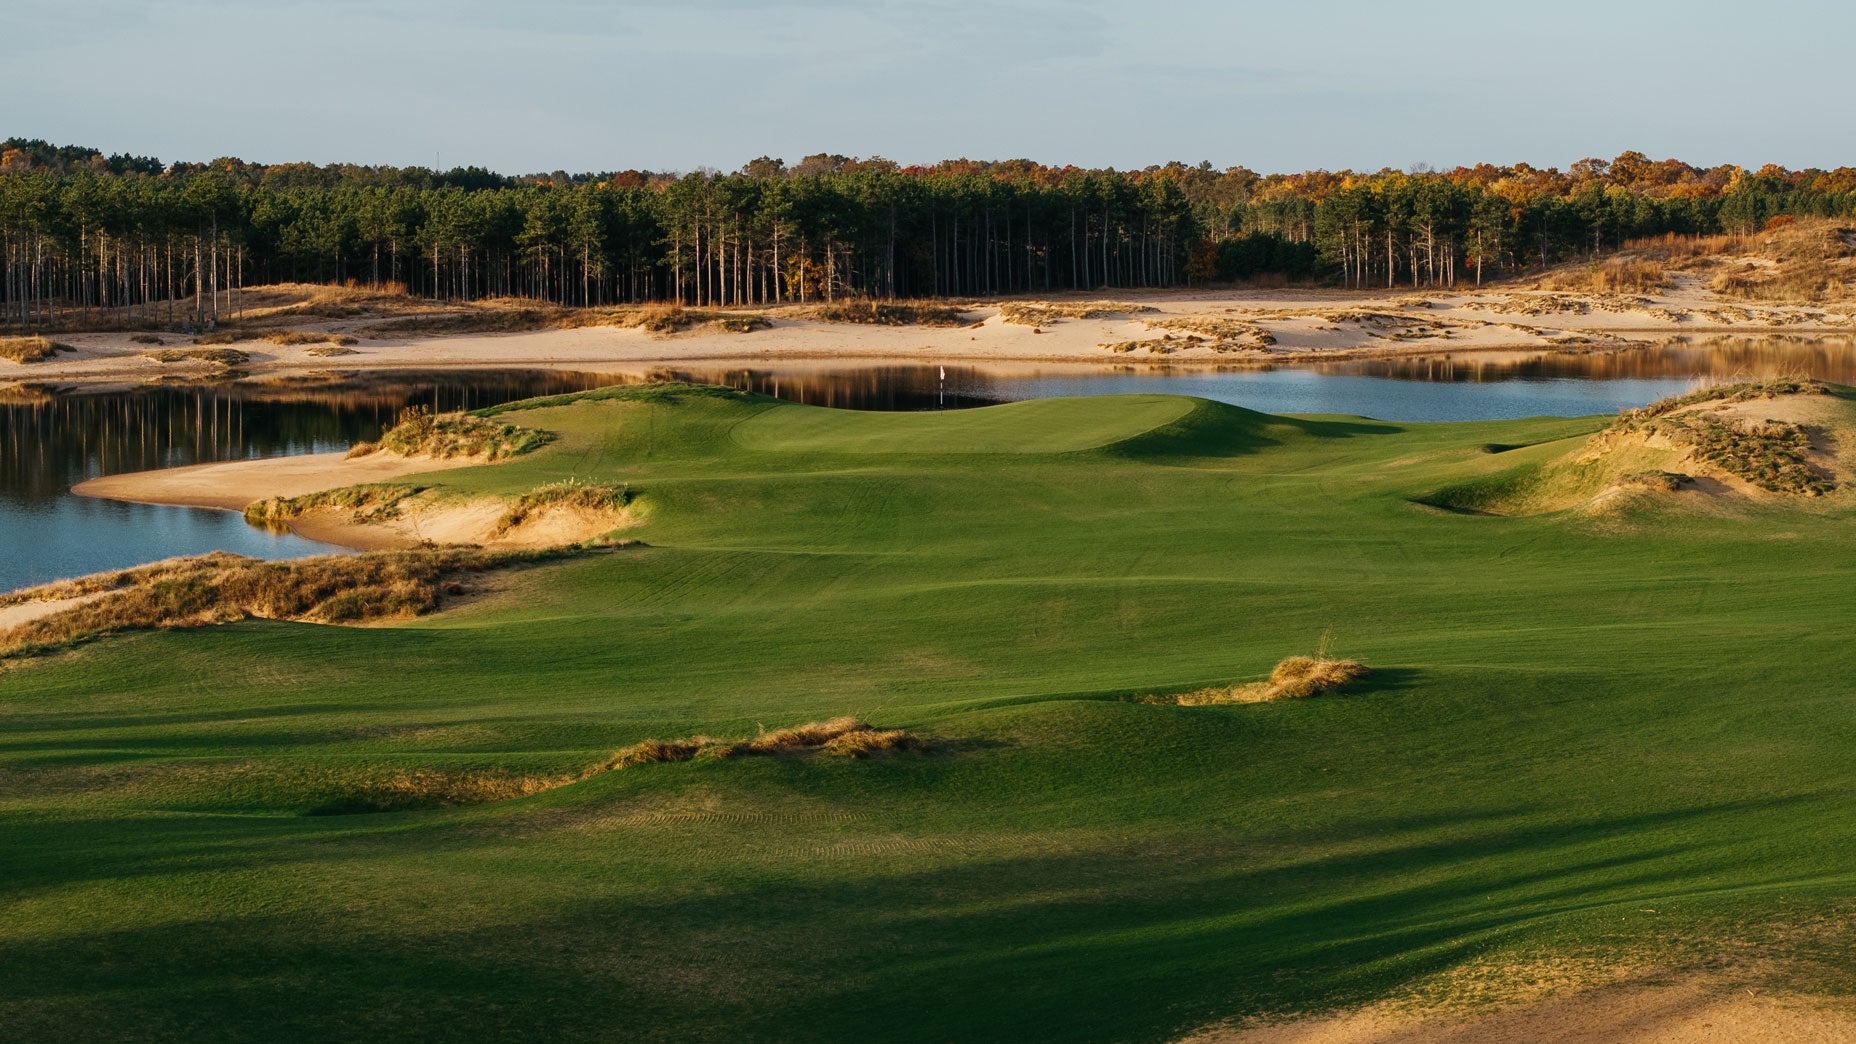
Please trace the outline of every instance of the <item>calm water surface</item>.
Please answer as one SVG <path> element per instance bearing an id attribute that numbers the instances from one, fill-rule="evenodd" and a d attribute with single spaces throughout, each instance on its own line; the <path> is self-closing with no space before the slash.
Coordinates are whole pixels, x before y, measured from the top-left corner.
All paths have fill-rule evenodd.
<path id="1" fill-rule="evenodd" d="M 36 387 L 0 394 L 0 591 L 176 556 L 224 550 L 262 558 L 294 557 L 334 550 L 330 546 L 249 526 L 234 512 L 118 503 L 72 495 L 69 487 L 94 476 L 206 462 L 334 451 L 379 434 L 405 406 L 422 402 L 442 411 L 473 408 L 514 399 L 594 387 L 620 378 L 535 371 L 501 371 L 466 375 L 396 374 L 359 383 L 293 385 L 233 384 L 181 387 L 149 387 L 103 392 Z"/>
<path id="2" fill-rule="evenodd" d="M 407 404 L 424 403 L 441 412 L 634 380 L 627 375 L 499 370 L 440 374 L 400 373 L 328 382 L 140 388 L 101 392 L 40 386 L 0 394 L 0 590 L 217 548 L 270 559 L 329 551 L 327 546 L 250 527 L 232 512 L 122 504 L 73 496 L 69 487 L 92 476 L 203 462 L 331 451 L 377 436 Z M 963 408 L 1036 397 L 1148 391 L 1198 395 L 1268 412 L 1353 414 L 1393 421 L 1451 421 L 1612 413 L 1714 381 L 1797 373 L 1856 385 L 1856 347 L 1848 340 L 1761 338 L 1678 344 L 1611 355 L 1555 353 L 1425 357 L 1262 369 L 981 367 L 937 364 L 846 367 L 678 368 L 673 375 L 728 385 L 818 405 L 877 410 Z"/>

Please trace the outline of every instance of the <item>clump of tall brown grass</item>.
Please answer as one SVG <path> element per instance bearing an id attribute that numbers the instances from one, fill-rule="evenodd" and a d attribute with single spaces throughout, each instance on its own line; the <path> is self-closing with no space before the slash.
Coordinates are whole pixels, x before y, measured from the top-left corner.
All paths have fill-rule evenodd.
<path id="1" fill-rule="evenodd" d="M 306 354 L 317 357 L 335 357 L 356 354 L 355 350 L 348 346 L 357 342 L 352 338 L 347 338 L 344 342 L 316 345 L 306 349 Z"/>
<path id="2" fill-rule="evenodd" d="M 0 658 L 37 654 L 119 632 L 196 627 L 256 618 L 336 624 L 422 614 L 437 608 L 455 576 L 547 559 L 549 552 L 490 552 L 474 548 L 423 548 L 414 550 L 328 556 L 269 563 L 226 553 L 179 559 L 21 592 L 0 601 L 0 605 L 95 594 L 94 599 L 0 632 Z"/>
<path id="3" fill-rule="evenodd" d="M 617 751 L 603 766 L 608 770 L 621 770 L 645 764 L 758 756 L 819 754 L 861 758 L 887 753 L 927 749 L 923 739 L 905 730 L 881 730 L 856 717 L 841 717 L 758 734 L 747 739 L 725 740 L 701 735 L 671 740 L 649 739 Z"/>
<path id="4" fill-rule="evenodd" d="M 1280 661 L 1274 668 L 1268 681 L 1231 686 L 1206 688 L 1169 696 L 1143 698 L 1147 702 L 1175 703 L 1184 706 L 1269 702 L 1277 700 L 1304 698 L 1339 691 L 1371 674 L 1368 668 L 1353 660 L 1322 657 L 1293 656 Z"/>
<path id="5" fill-rule="evenodd" d="M 128 339 L 132 343 L 156 346 L 160 346 L 165 344 L 164 339 L 158 335 L 150 334 L 135 334 Z"/>
<path id="6" fill-rule="evenodd" d="M 457 306 L 442 313 L 412 315 L 373 325 L 361 332 L 372 337 L 391 337 L 412 334 L 505 333 L 592 327 L 636 328 L 659 334 L 672 334 L 704 326 L 735 333 L 746 333 L 769 327 L 771 323 L 761 314 L 730 310 L 691 309 L 674 302 L 640 305 L 573 308 L 547 304 L 542 306 L 525 299 L 494 299 Z"/>
<path id="7" fill-rule="evenodd" d="M 324 509 L 347 510 L 351 512 L 351 521 L 360 524 L 376 523 L 400 516 L 405 501 L 424 491 L 425 487 L 400 484 L 376 484 L 346 487 L 293 497 L 272 497 L 247 505 L 242 513 L 247 521 L 264 528 L 273 529 L 311 510 Z"/>
<path id="8" fill-rule="evenodd" d="M 358 443 L 348 451 L 348 457 L 353 458 L 384 450 L 405 456 L 424 456 L 437 458 L 480 457 L 494 461 L 529 452 L 554 440 L 553 433 L 504 423 L 467 413 L 434 414 L 427 405 L 403 408 L 396 424 L 375 441 Z"/>
<path id="9" fill-rule="evenodd" d="M 954 327 L 966 325 L 965 311 L 957 306 L 935 301 L 882 301 L 867 299 L 853 299 L 808 307 L 799 313 L 805 317 L 827 322 L 890 326 L 918 325 L 936 327 Z"/>
<path id="10" fill-rule="evenodd" d="M 1274 335 L 1255 323 L 1239 319 L 1215 316 L 1184 316 L 1144 320 L 1144 326 L 1185 333 L 1198 341 L 1200 345 L 1221 353 L 1263 350 L 1277 342 Z"/>
<path id="11" fill-rule="evenodd" d="M 253 339 L 253 334 L 247 331 L 237 330 L 219 330 L 194 336 L 193 343 L 199 346 L 216 346 L 227 345 L 247 340 Z"/>
<path id="12" fill-rule="evenodd" d="M 270 343 L 281 346 L 291 346 L 317 344 L 344 347 L 359 343 L 355 337 L 341 333 L 285 330 L 266 334 L 263 339 Z"/>
<path id="13" fill-rule="evenodd" d="M 1828 385 L 1809 377 L 1781 376 L 1759 380 L 1707 386 L 1687 393 L 1658 400 L 1640 408 L 1623 410 L 1612 428 L 1626 428 L 1636 422 L 1674 412 L 1685 407 L 1702 403 L 1728 404 L 1753 400 L 1795 395 L 1819 395 L 1829 393 Z"/>
<path id="14" fill-rule="evenodd" d="M 1662 262 L 1633 257 L 1619 256 L 1600 261 L 1593 261 L 1584 268 L 1550 273 L 1541 279 L 1538 287 L 1544 290 L 1614 294 L 1619 293 L 1639 294 L 1660 292 L 1671 285 L 1668 272 Z"/>
<path id="15" fill-rule="evenodd" d="M 1104 318 L 1152 312 L 1157 310 L 1149 306 L 1124 302 L 1103 300 L 1087 302 L 1055 302 L 1021 301 L 1007 302 L 1000 307 L 1000 317 L 1005 322 L 1018 325 L 1038 326 L 1047 325 L 1064 318 L 1081 319 Z"/>
<path id="16" fill-rule="evenodd" d="M 5 358 L 21 364 L 44 361 L 59 352 L 68 352 L 76 350 L 68 345 L 39 336 L 0 337 L 0 358 Z"/>
<path id="17" fill-rule="evenodd" d="M 307 810 L 312 816 L 398 812 L 463 806 L 524 797 L 579 781 L 584 775 L 515 775 L 473 770 L 423 769 L 401 769 L 372 775 L 340 786 L 337 793 Z"/>
<path id="18" fill-rule="evenodd" d="M 499 535 L 519 526 L 538 513 L 561 508 L 600 512 L 617 512 L 631 502 L 632 494 L 629 488 L 589 484 L 571 478 L 541 486 L 517 498 L 497 524 L 496 531 Z"/>
<path id="19" fill-rule="evenodd" d="M 308 810 L 311 815 L 359 814 L 450 807 L 518 798 L 580 782 L 609 771 L 621 771 L 651 764 L 731 759 L 754 756 L 828 756 L 864 759 L 901 752 L 928 750 L 926 742 L 911 732 L 897 729 L 878 729 L 857 718 L 843 717 L 759 734 L 749 739 L 723 740 L 701 735 L 669 740 L 648 739 L 619 750 L 606 759 L 581 771 L 555 774 L 505 774 L 478 770 L 402 769 L 372 775 L 340 786 L 335 794 Z"/>
<path id="20" fill-rule="evenodd" d="M 157 349 L 141 352 L 143 357 L 165 364 L 179 362 L 203 362 L 227 368 L 244 364 L 250 361 L 249 354 L 239 349 L 213 347 L 185 349 L 169 348 Z"/>

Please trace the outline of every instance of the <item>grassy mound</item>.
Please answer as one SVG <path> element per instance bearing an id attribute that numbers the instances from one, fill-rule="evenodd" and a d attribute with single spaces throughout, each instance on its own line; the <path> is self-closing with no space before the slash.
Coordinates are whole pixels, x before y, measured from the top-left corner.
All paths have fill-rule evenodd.
<path id="1" fill-rule="evenodd" d="M 1061 319 L 1086 319 L 1109 318 L 1156 311 L 1152 306 L 1104 300 L 1087 302 L 1056 302 L 1022 301 L 1007 302 L 1000 307 L 999 315 L 1003 321 L 1017 325 L 1038 326 L 1051 324 Z"/>
<path id="2" fill-rule="evenodd" d="M 1182 706 L 1196 706 L 1241 703 L 1255 703 L 1304 698 L 1341 691 L 1350 685 L 1369 676 L 1372 671 L 1356 661 L 1321 657 L 1294 656 L 1284 659 L 1276 665 L 1267 681 L 1233 686 L 1204 688 L 1171 696 L 1144 698 L 1144 702 L 1176 703 Z"/>
<path id="3" fill-rule="evenodd" d="M 852 454 L 1061 453 L 1092 449 L 1132 438 L 1179 419 L 1194 408 L 1194 400 L 1160 395 L 1126 395 L 1091 399 L 1037 399 L 960 411 L 905 413 L 862 412 L 783 404 L 745 421 L 733 430 L 732 438 L 739 446 L 763 452 Z"/>
<path id="4" fill-rule="evenodd" d="M 270 343 L 281 346 L 318 345 L 329 347 L 347 347 L 358 343 L 356 338 L 346 334 L 292 330 L 285 330 L 266 334 L 263 339 Z"/>
<path id="5" fill-rule="evenodd" d="M 386 431 L 377 441 L 360 443 L 350 449 L 349 457 L 362 456 L 383 450 L 405 456 L 424 456 L 437 458 L 478 457 L 495 461 L 530 452 L 553 441 L 552 433 L 497 422 L 479 414 L 463 413 L 434 414 L 429 406 L 403 408 L 395 426 Z"/>
<path id="6" fill-rule="evenodd" d="M 242 514 L 249 523 L 274 530 L 310 511 L 321 509 L 337 509 L 351 512 L 350 521 L 361 524 L 376 523 L 400 516 L 406 501 L 428 487 L 389 483 L 352 486 L 293 497 L 274 497 L 254 502 L 246 506 Z"/>
<path id="7" fill-rule="evenodd" d="M 43 361 L 52 357 L 57 353 L 75 351 L 70 346 L 41 336 L 27 336 L 23 337 L 0 337 L 0 357 L 22 364 Z"/>
<path id="8" fill-rule="evenodd" d="M 165 364 L 180 362 L 199 362 L 227 368 L 243 365 L 250 361 L 250 355 L 242 350 L 220 347 L 198 347 L 189 349 L 168 348 L 145 351 L 140 354 L 144 357 Z"/>
<path id="9" fill-rule="evenodd" d="M 856 299 L 805 307 L 797 312 L 801 316 L 826 322 L 889 326 L 918 325 L 936 327 L 954 327 L 966 324 L 965 311 L 959 307 L 940 302 L 882 301 L 867 299 Z"/>
<path id="10" fill-rule="evenodd" d="M 535 555 L 499 554 L 473 549 L 425 549 L 265 562 L 224 553 L 174 560 L 27 593 L 18 600 L 98 594 L 95 599 L 0 633 L 0 658 L 33 655 L 125 631 L 198 627 L 255 618 L 325 623 L 356 623 L 388 617 L 417 615 L 437 608 L 452 577 L 537 560 Z"/>
<path id="11" fill-rule="evenodd" d="M 842 717 L 759 734 L 749 739 L 719 740 L 704 735 L 667 741 L 649 739 L 617 751 L 604 766 L 608 770 L 621 770 L 646 764 L 761 756 L 820 754 L 859 758 L 885 753 L 927 749 L 924 740 L 904 730 L 880 730 L 855 717 Z"/>
<path id="12" fill-rule="evenodd" d="M 522 525 L 537 515 L 556 510 L 573 510 L 602 513 L 616 513 L 632 502 L 634 494 L 629 488 L 584 483 L 576 479 L 569 478 L 541 486 L 517 497 L 495 527 L 498 533 L 505 533 Z"/>
<path id="13" fill-rule="evenodd" d="M 1621 413 L 1616 420 L 1569 453 L 1490 477 L 1452 485 L 1418 500 L 1448 510 L 1490 514 L 1531 514 L 1574 508 L 1603 510 L 1654 502 L 1657 495 L 1699 490 L 1730 494 L 1745 490 L 1791 497 L 1818 497 L 1837 490 L 1847 469 L 1835 449 L 1843 441 L 1836 433 L 1856 428 L 1856 413 L 1837 390 L 1815 381 L 1785 378 L 1704 388 Z M 1768 416 L 1790 412 L 1799 420 Z"/>

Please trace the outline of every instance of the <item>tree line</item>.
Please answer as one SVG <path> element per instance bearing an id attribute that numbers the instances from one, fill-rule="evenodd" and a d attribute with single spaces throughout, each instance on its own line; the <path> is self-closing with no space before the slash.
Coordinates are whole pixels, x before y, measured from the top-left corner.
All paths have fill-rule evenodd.
<path id="1" fill-rule="evenodd" d="M 1856 171 L 1704 168 L 1627 153 L 1614 161 L 1584 160 L 1567 170 L 1503 167 L 1260 176 L 1245 169 L 1173 164 L 1126 171 L 960 160 L 922 167 L 820 154 L 791 167 L 765 156 L 734 172 L 499 175 L 484 169 L 249 163 L 232 158 L 187 165 L 13 138 L 0 147 L 0 320 L 29 327 L 102 314 L 173 324 L 208 324 L 234 307 L 243 285 L 286 281 L 397 286 L 437 300 L 516 296 L 573 306 L 672 301 L 702 306 L 1156 287 L 1268 276 L 1360 286 L 1450 286 L 1602 251 L 1639 236 L 1755 230 L 1776 214 L 1856 214 Z"/>

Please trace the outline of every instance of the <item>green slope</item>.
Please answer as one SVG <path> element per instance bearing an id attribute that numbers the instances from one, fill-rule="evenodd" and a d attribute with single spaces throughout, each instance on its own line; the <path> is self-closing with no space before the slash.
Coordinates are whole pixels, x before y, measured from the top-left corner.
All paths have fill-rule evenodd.
<path id="1" fill-rule="evenodd" d="M 1850 759 L 1856 704 L 1843 664 L 1855 612 L 1849 512 L 1838 503 L 1727 516 L 1648 515 L 1604 528 L 1566 516 L 1471 518 L 1411 503 L 1426 492 L 1557 459 L 1603 420 L 1430 425 L 1268 417 L 1216 404 L 1152 396 L 1067 400 L 917 417 L 818 410 L 721 393 L 651 388 L 551 401 L 511 419 L 562 433 L 550 448 L 506 464 L 429 477 L 459 490 L 517 492 L 568 475 L 638 489 L 648 545 L 524 573 L 511 593 L 399 627 L 347 629 L 270 622 L 119 638 L 0 673 L 0 1019 L 10 1038 L 411 1038 L 1160 1040 L 1216 1017 L 1364 1001 L 1467 963 L 1545 954 L 1709 956 L 1719 939 L 1751 940 L 1812 989 L 1847 990 L 1847 938 L 1829 922 L 1855 892 Z M 867 762 L 768 759 L 640 767 L 520 800 L 360 817 L 302 814 L 356 780 L 393 770 L 567 773 L 646 736 L 742 734 L 848 712 L 939 738 L 937 753 Z M 1182 708 L 1121 702 L 1120 696 L 1252 679 L 1323 636 L 1379 671 L 1360 693 L 1285 704 Z"/>

